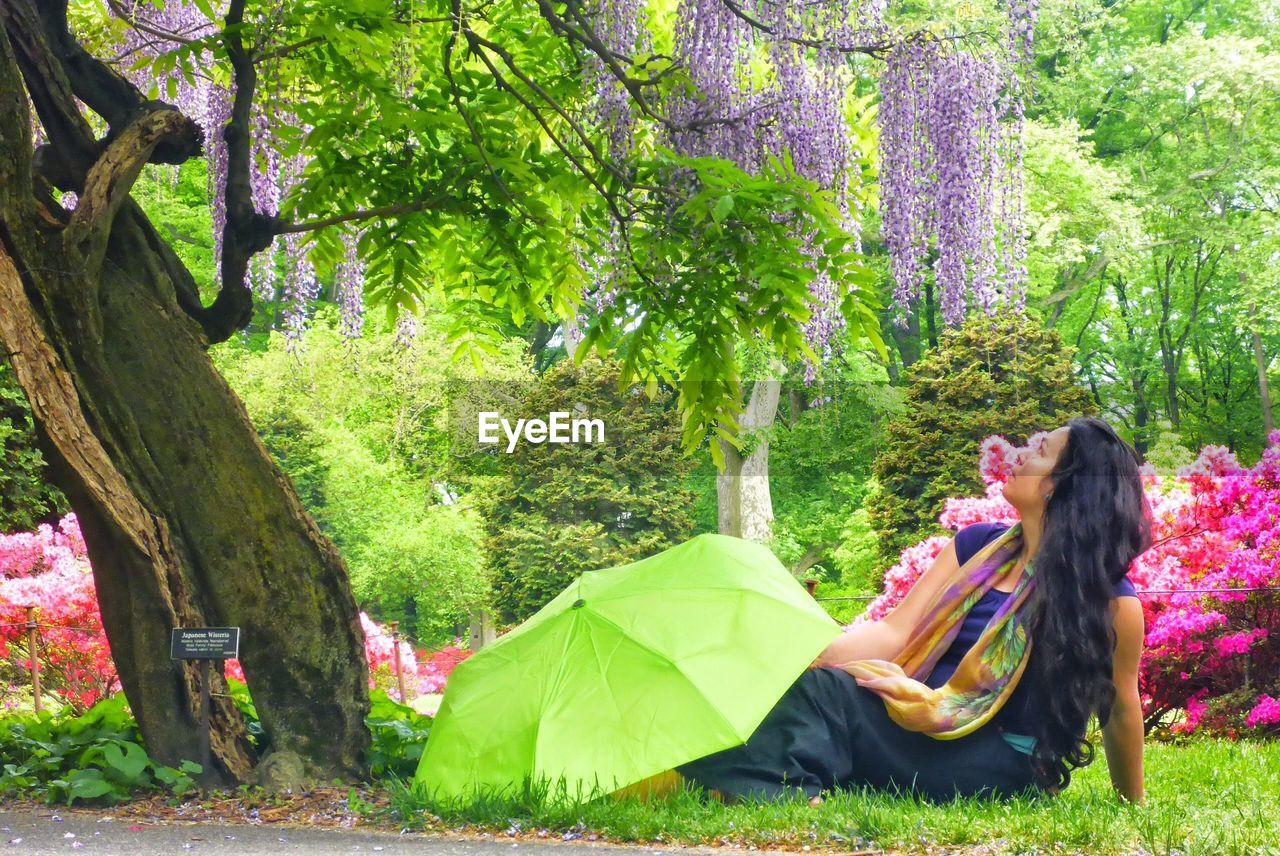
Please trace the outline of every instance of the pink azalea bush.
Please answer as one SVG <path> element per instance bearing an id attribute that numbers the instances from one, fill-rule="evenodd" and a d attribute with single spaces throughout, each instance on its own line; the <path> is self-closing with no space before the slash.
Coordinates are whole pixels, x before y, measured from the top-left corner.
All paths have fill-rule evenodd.
<path id="1" fill-rule="evenodd" d="M 1127 572 L 1143 603 L 1146 633 L 1139 688 L 1148 724 L 1173 711 L 1185 711 L 1184 717 L 1169 728 L 1176 733 L 1206 732 L 1234 736 L 1245 731 L 1280 734 L 1280 598 L 1276 591 L 1238 591 L 1196 592 L 1189 589 L 1272 589 L 1280 587 L 1280 431 L 1274 431 L 1260 460 L 1251 468 L 1242 468 L 1229 450 L 1219 446 L 1206 446 L 1194 463 L 1180 469 L 1174 479 L 1164 480 L 1147 464 L 1141 471 L 1153 518 L 1154 546 L 1135 560 Z M 1001 492 L 1019 458 L 1045 439 L 1041 432 L 1020 449 L 999 436 L 988 437 L 980 447 L 979 470 L 986 487 L 984 496 L 949 499 L 938 522 L 953 531 L 979 521 L 1015 523 L 1018 515 Z M 948 543 L 948 536 L 933 536 L 905 550 L 885 575 L 884 590 L 853 623 L 881 618 L 900 601 Z"/>
<path id="2" fill-rule="evenodd" d="M 101 621 L 91 567 L 74 513 L 66 515 L 55 528 L 42 524 L 37 531 L 0 535 L 0 680 L 6 701 L 0 712 L 30 691 L 30 659 L 27 651 L 24 606 L 39 606 L 42 690 L 56 695 L 78 712 L 86 709 L 107 695 L 121 690 Z M 415 652 L 403 638 L 399 643 L 401 667 L 410 696 L 442 692 L 452 669 L 472 652 L 462 647 L 461 638 L 438 652 Z M 390 630 L 376 623 L 361 611 L 360 619 L 365 635 L 371 689 L 380 687 L 398 699 L 398 687 L 394 672 L 394 646 Z M 225 662 L 225 676 L 245 681 L 238 659 Z"/>
<path id="3" fill-rule="evenodd" d="M 437 652 L 414 652 L 410 644 L 402 638 L 398 642 L 400 653 L 400 666 L 404 679 L 406 692 L 410 699 L 426 694 L 443 693 L 449 675 L 457 664 L 473 652 L 461 647 L 462 639 L 456 638 L 452 644 Z M 395 657 L 396 643 L 389 628 L 379 625 L 362 611 L 359 615 L 366 642 L 365 652 L 370 678 L 370 689 L 378 688 L 387 692 L 392 698 L 399 699 L 399 688 L 395 673 Z M 226 674 L 241 681 L 245 680 L 239 660 L 227 660 Z"/>
<path id="4" fill-rule="evenodd" d="M 75 515 L 67 514 L 55 528 L 43 523 L 36 531 L 0 536 L 0 661 L 5 667 L 0 680 L 6 684 L 4 708 L 12 708 L 17 699 L 30 694 L 30 655 L 27 643 L 25 606 L 37 606 L 36 621 L 56 626 L 40 628 L 40 659 L 42 691 L 54 694 L 78 712 L 91 706 L 102 697 L 121 688 L 107 648 L 97 604 L 92 573 Z"/>

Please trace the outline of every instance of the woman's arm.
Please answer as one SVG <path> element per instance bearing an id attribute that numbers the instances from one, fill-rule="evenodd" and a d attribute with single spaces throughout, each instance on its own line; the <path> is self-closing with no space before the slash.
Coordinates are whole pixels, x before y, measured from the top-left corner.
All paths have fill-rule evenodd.
<path id="1" fill-rule="evenodd" d="M 891 659 L 904 647 L 905 639 L 895 627 L 885 623 L 885 620 L 859 622 L 828 646 L 809 668 L 819 668 L 836 665 L 856 659 L 872 658 L 881 659 Z"/>
<path id="2" fill-rule="evenodd" d="M 953 538 L 940 553 L 931 566 L 916 582 L 908 593 L 883 619 L 858 623 L 829 645 L 809 668 L 833 666 L 855 659 L 881 659 L 890 660 L 902 651 L 913 630 L 944 583 L 959 568 Z"/>
<path id="3" fill-rule="evenodd" d="M 1138 672 L 1144 637 L 1144 622 L 1142 606 L 1137 598 L 1125 596 L 1114 599 L 1112 613 L 1116 636 L 1113 671 L 1116 696 L 1108 722 L 1103 728 L 1103 742 L 1112 784 L 1121 798 L 1139 804 L 1144 804 L 1143 761 L 1144 739 L 1143 717 L 1138 686 Z"/>

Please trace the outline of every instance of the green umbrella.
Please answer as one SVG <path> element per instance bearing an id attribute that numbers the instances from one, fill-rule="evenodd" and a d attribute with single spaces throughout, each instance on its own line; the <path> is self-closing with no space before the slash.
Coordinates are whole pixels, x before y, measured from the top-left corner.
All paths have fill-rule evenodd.
<path id="1" fill-rule="evenodd" d="M 541 793 L 544 799 L 581 799 L 603 795 L 699 757 L 744 743 L 793 682 L 842 630 L 765 546 L 733 536 L 704 534 L 634 563 L 583 574 L 532 617 L 458 665 L 450 677 L 415 776 L 416 786 L 440 799 L 471 799 L 479 790 Z"/>

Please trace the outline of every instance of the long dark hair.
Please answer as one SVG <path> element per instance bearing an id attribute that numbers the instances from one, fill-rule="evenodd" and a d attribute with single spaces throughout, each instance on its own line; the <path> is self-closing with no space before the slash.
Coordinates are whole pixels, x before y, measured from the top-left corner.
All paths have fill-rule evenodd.
<path id="1" fill-rule="evenodd" d="M 1150 511 L 1142 487 L 1139 454 L 1104 421 L 1091 417 L 1069 419 L 1067 440 L 1049 477 L 1053 489 L 1046 503 L 1040 540 L 1033 558 L 1035 586 L 1027 632 L 1032 648 L 1024 678 L 1030 677 L 1041 715 L 1031 728 L 1036 744 L 1031 760 L 1039 786 L 1053 792 L 1067 788 L 1073 767 L 1085 767 L 1095 759 L 1094 745 L 1084 738 L 1092 714 L 1105 726 L 1114 703 L 1113 660 L 1115 636 L 1109 607 L 1117 584 L 1135 558 L 1152 545 Z"/>

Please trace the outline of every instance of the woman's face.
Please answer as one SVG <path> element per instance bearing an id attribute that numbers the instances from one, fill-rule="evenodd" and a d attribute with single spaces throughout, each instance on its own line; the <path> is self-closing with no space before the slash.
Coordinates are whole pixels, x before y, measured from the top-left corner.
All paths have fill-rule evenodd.
<path id="1" fill-rule="evenodd" d="M 1034 435 L 1019 456 L 1018 461 L 1012 469 L 1012 475 L 1003 488 L 1003 495 L 1013 506 L 1021 511 L 1043 508 L 1047 493 L 1052 490 L 1052 482 L 1048 477 L 1056 465 L 1060 454 L 1067 441 L 1069 429 L 1066 425 L 1048 433 Z"/>

